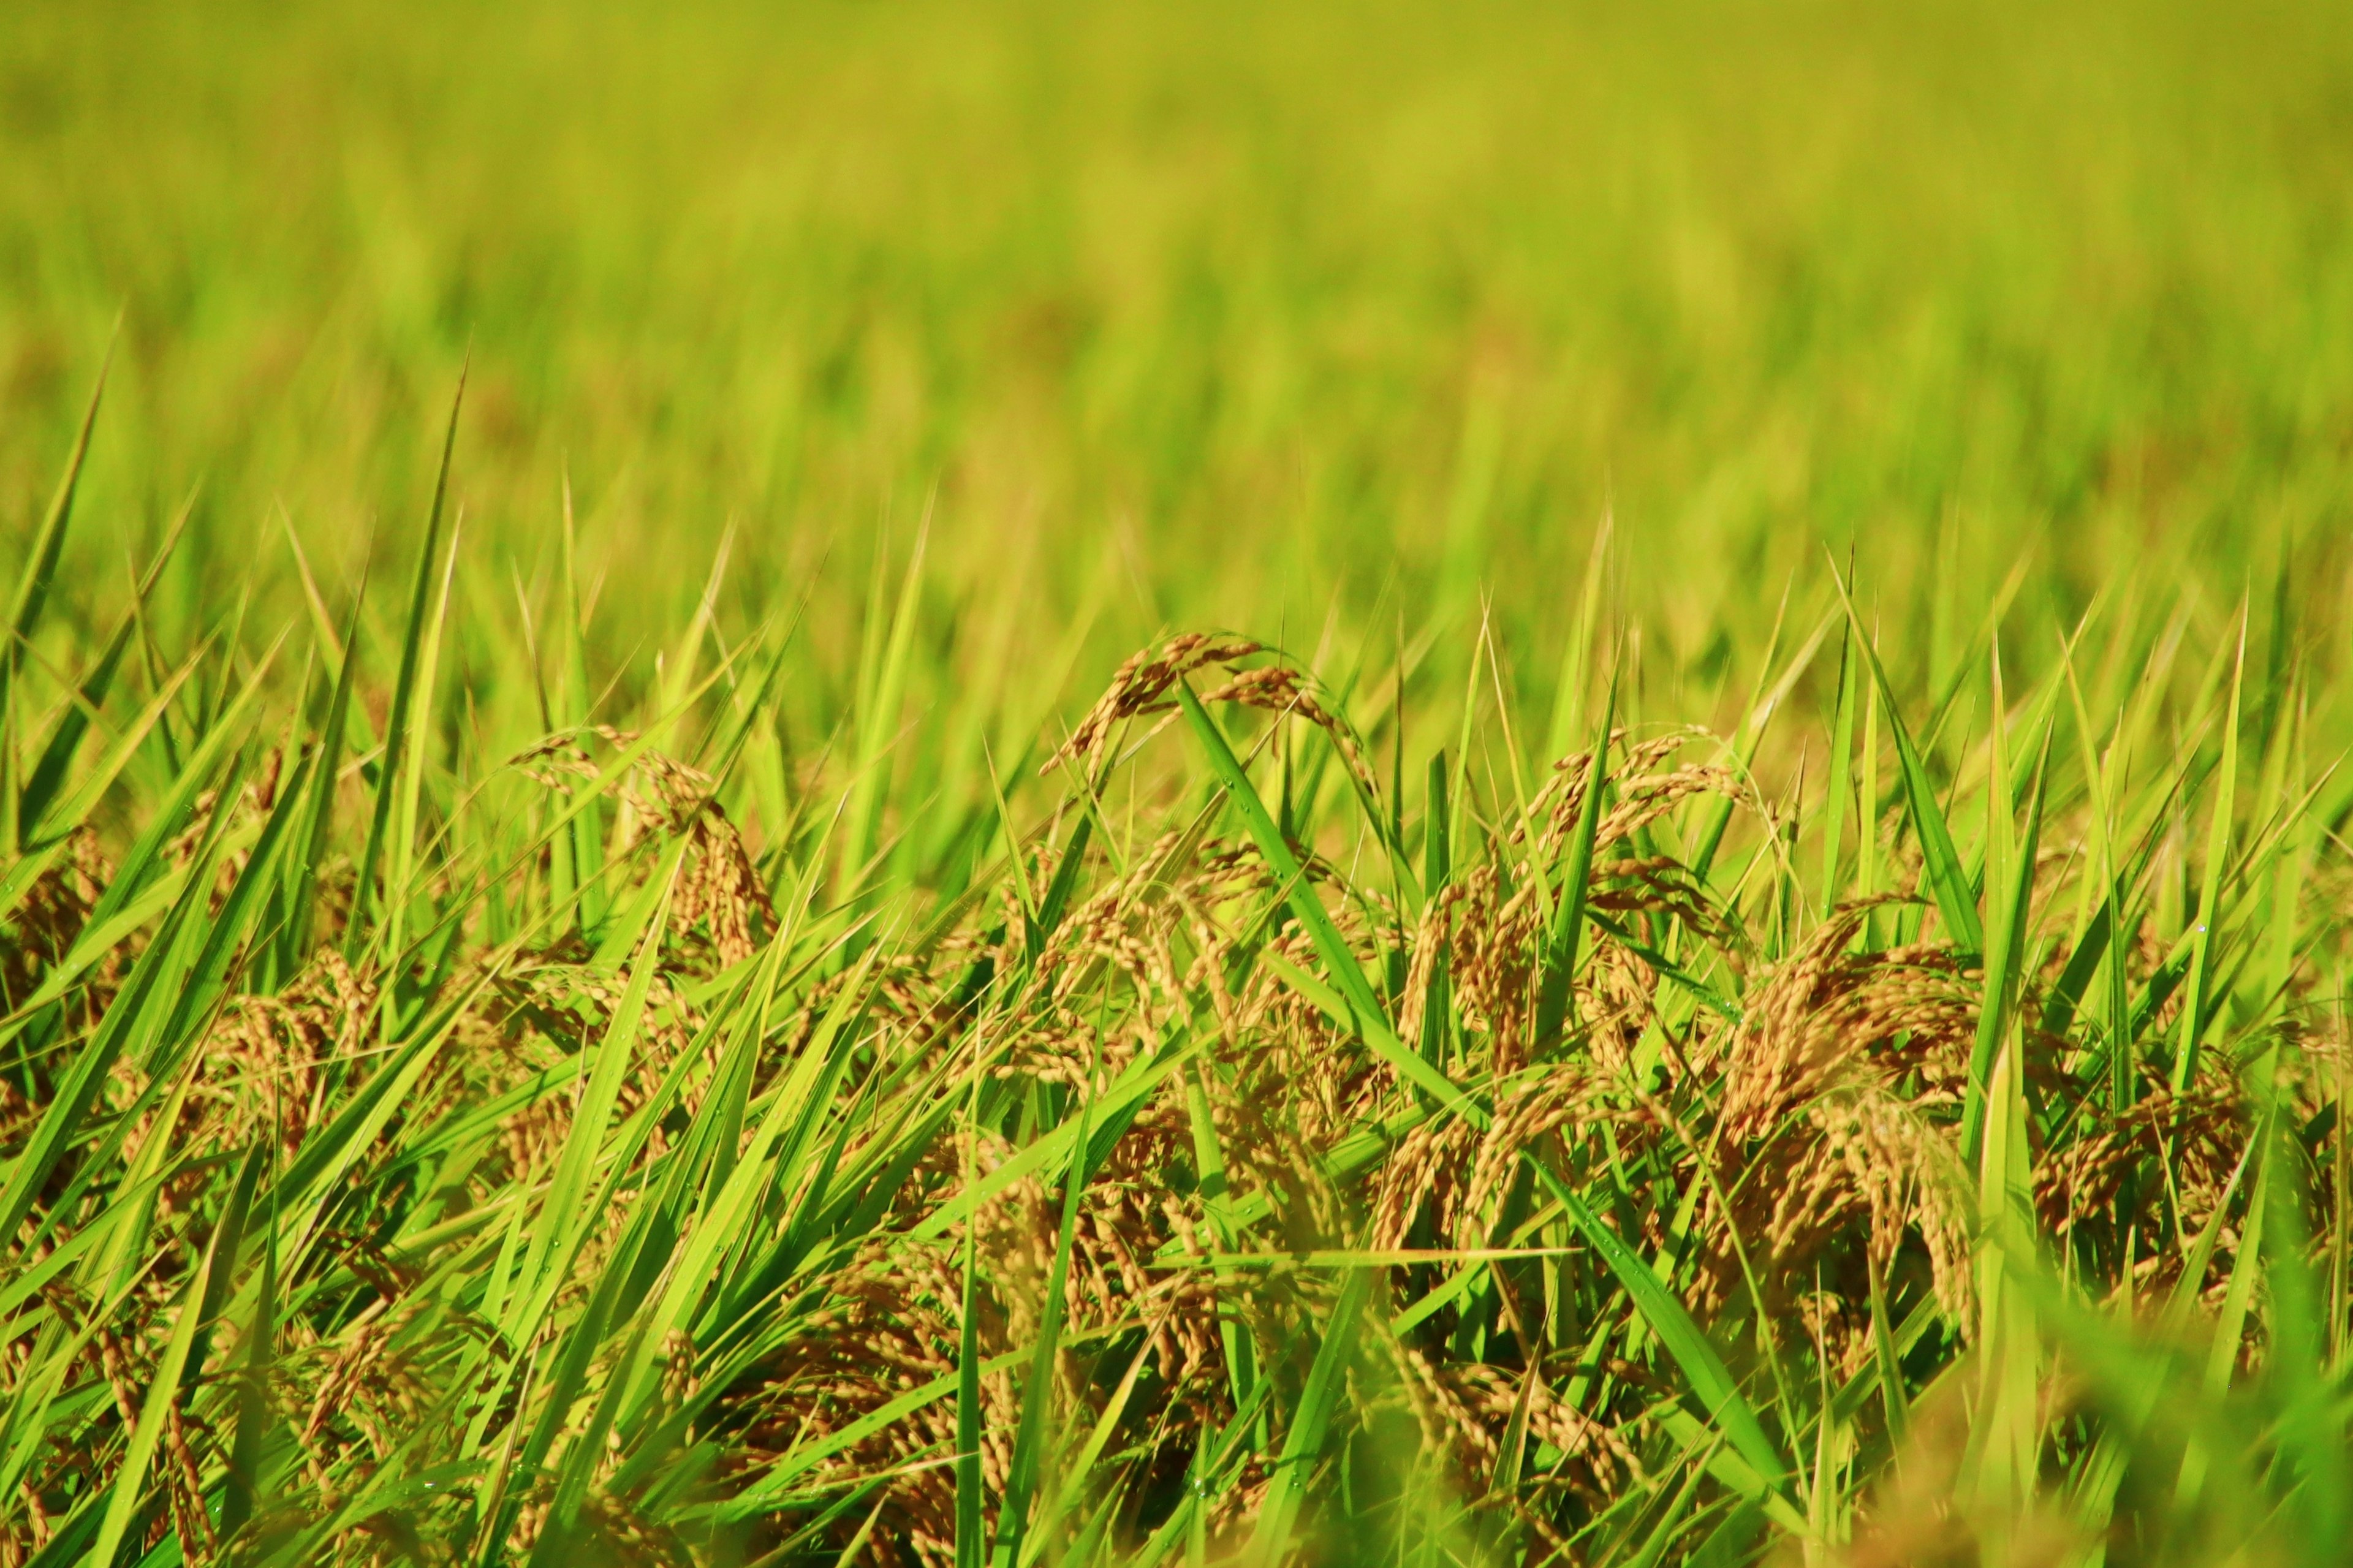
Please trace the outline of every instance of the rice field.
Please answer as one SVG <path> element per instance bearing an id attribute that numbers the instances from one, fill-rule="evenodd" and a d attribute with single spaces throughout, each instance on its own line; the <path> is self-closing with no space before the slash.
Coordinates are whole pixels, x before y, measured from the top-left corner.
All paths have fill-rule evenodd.
<path id="1" fill-rule="evenodd" d="M 2344 982 L 2353 957 L 2353 34 L 2327 5 L 1579 5 L 979 3 L 412 5 L 30 2 L 0 22 L 0 1565 L 28 1565 L 1074 1564 L 2108 1565 L 2338 1563 L 2353 1523 L 2353 1039 Z"/>

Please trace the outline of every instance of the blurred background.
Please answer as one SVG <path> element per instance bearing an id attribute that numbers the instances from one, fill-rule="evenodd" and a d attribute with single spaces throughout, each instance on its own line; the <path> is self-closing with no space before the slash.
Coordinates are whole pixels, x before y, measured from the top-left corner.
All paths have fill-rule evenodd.
<path id="1" fill-rule="evenodd" d="M 569 475 L 597 655 L 628 685 L 654 639 L 685 621 L 733 530 L 719 611 L 739 629 L 800 604 L 813 711 L 852 666 L 877 563 L 894 584 L 929 518 L 915 685 L 1088 699 L 1113 660 L 1161 628 L 1240 627 L 1302 651 L 1440 633 L 1456 670 L 1483 613 L 1510 678 L 1543 700 L 1603 520 L 1615 519 L 1615 585 L 1670 705 L 1698 720 L 1769 638 L 1785 592 L 1820 608 L 1826 558 L 1853 556 L 1906 680 L 1940 680 L 2006 584 L 2055 637 L 2103 585 L 2220 624 L 2251 593 L 2261 631 L 2295 602 L 2299 639 L 2338 660 L 2353 439 L 2353 28 L 2330 0 L 2218 5 L 1681 1 L 1638 6 L 1320 0 L 1285 6 L 1041 0 L 509 5 L 75 2 L 0 8 L 0 554 L 22 550 L 59 470 L 118 312 L 122 325 L 55 634 L 87 638 L 179 507 L 195 510 L 159 614 L 281 624 L 302 614 L 290 531 L 338 604 L 367 564 L 405 582 L 460 364 L 472 363 L 451 482 L 466 515 L 460 591 L 478 640 L 547 592 Z"/>
<path id="2" fill-rule="evenodd" d="M 15 594 L 0 673 L 0 1243 L 39 1261 L 5 1280 L 0 1563 L 107 1560 L 133 1521 L 163 1563 L 247 1504 L 319 1521 L 270 1561 L 388 1561 L 415 1537 L 589 1568 L 728 1511 L 969 1563 L 994 1489 L 999 1563 L 1150 1525 L 1200 1561 L 1233 1519 L 1271 1562 L 1296 1519 L 1461 1561 L 1454 1469 L 1580 1563 L 1738 1564 L 1769 1513 L 1777 1563 L 2342 1563 L 2353 1284 L 2353 7 L 2344 0 L 0 0 L 0 578 Z M 1139 762 L 1146 724 L 1046 779 L 1037 767 L 1139 647 L 1214 629 L 1279 642 L 1328 683 L 1259 663 Z M 53 594 L 39 541 L 111 343 L 111 367 Z M 2134 1351 L 2124 1314 L 2169 1299 L 2164 1334 L 2214 1308 L 2211 1347 Z M 1545 762 L 1591 747 L 1605 711 L 1624 731 L 1605 794 Z M 1494 1100 L 1422 1121 L 1354 1034 L 1419 1085 Z M 1344 1352 L 1410 1333 L 1411 1380 L 1360 1379 Z M 1409 1257 L 1418 1304 L 1372 1333 L 1391 1289 L 1355 1260 Z M 462 374 L 443 526 L 427 521 Z"/>

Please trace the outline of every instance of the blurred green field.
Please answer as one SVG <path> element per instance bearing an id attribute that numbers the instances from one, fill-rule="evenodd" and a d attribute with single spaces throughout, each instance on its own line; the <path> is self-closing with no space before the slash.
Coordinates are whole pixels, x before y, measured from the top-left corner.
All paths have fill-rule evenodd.
<path id="1" fill-rule="evenodd" d="M 0 7 L 0 1565 L 1155 1563 L 2276 1564 L 2341 1562 L 2353 1487 L 2353 28 L 2332 5 L 1201 4 L 33 4 Z"/>
<path id="2" fill-rule="evenodd" d="M 0 26 L 0 516 L 28 531 L 119 309 L 122 358 L 72 556 L 78 613 L 116 587 L 123 540 L 152 540 L 192 493 L 199 523 L 168 602 L 185 618 L 247 582 L 287 606 L 280 509 L 333 580 L 400 560 L 421 520 L 439 422 L 470 347 L 475 377 L 457 479 L 486 580 L 543 573 L 567 466 L 613 658 L 684 616 L 724 529 L 741 534 L 730 595 L 754 615 L 815 584 L 819 647 L 849 647 L 869 552 L 932 515 L 934 624 L 970 638 L 1008 616 L 1022 647 L 1078 620 L 1109 656 L 1164 626 L 1461 624 L 1490 593 L 1504 646 L 1546 680 L 1599 518 L 1617 516 L 1654 651 L 1675 668 L 1755 657 L 1783 585 L 1847 550 L 1906 627 L 1988 598 L 2021 559 L 2032 613 L 2065 616 L 2121 573 L 2232 600 L 2302 546 L 2336 582 L 2353 415 L 2353 45 L 2330 6 L 1672 5 L 1633 15 L 1599 6 L 721 5 L 14 7 Z"/>

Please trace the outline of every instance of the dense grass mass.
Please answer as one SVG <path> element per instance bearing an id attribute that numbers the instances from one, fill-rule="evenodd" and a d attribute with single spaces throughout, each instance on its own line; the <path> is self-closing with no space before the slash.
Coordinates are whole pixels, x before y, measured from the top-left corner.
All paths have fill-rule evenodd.
<path id="1" fill-rule="evenodd" d="M 2353 1504 L 2348 1016 L 2353 548 L 2353 35 L 2333 7 L 1295 5 L 377 6 L 18 5 L 0 22 L 0 1564 L 1562 1563 L 2341 1562 Z"/>

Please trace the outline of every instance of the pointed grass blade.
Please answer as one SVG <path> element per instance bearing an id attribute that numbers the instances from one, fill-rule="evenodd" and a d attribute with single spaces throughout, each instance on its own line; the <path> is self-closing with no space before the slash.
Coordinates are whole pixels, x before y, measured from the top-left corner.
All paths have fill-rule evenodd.
<path id="1" fill-rule="evenodd" d="M 1568 1013 L 1575 966 L 1588 900 L 1590 876 L 1603 800 L 1608 785 L 1607 754 L 1616 713 L 1617 689 L 1614 679 L 1591 750 L 1587 780 L 1546 951 L 1539 994 L 1535 1035 L 1540 1047 L 1557 1040 Z"/>
<path id="2" fill-rule="evenodd" d="M 1968 952 L 1983 952 L 1985 935 L 1970 879 L 1955 845 L 1923 758 L 1903 720 L 1894 690 L 1841 578 L 1832 574 L 1851 625 L 1852 644 L 1866 663 L 1881 700 L 1898 753 L 1899 770 L 1906 805 L 1924 858 L 1923 873 L 1953 942 Z"/>
<path id="3" fill-rule="evenodd" d="M 56 575 L 114 352 L 111 342 L 84 412 L 65 471 L 30 544 L 10 607 L 7 647 L 0 652 L 0 714 L 7 713 L 14 696 L 14 679 L 24 652 L 38 625 Z"/>
<path id="4" fill-rule="evenodd" d="M 141 626 L 143 610 L 163 572 L 175 552 L 194 506 L 182 507 L 153 559 L 132 588 L 132 605 L 61 713 L 23 790 L 16 813 L 20 834 L 40 820 L 62 786 L 73 757 L 111 689 L 121 665 Z"/>
<path id="5" fill-rule="evenodd" d="M 175 1323 L 152 1376 L 144 1402 L 111 1488 L 109 1502 L 88 1562 L 108 1565 L 129 1532 L 144 1492 L 148 1468 L 161 1442 L 170 1411 L 183 1397 L 208 1297 L 214 1299 L 226 1284 L 223 1275 L 234 1266 L 234 1257 L 224 1252 L 234 1247 L 244 1218 L 241 1212 L 222 1221 L 207 1247 L 203 1265 L 184 1288 Z M 248 1181 L 241 1188 L 248 1200 L 252 1191 Z"/>
<path id="6" fill-rule="evenodd" d="M 1026 1384 L 1013 1457 L 1001 1502 L 997 1542 L 993 1555 L 1008 1562 L 1018 1562 L 1029 1521 L 1028 1514 L 1052 1417 L 1054 1378 L 1065 1310 L 1064 1297 L 1082 1192 L 1088 1176 L 1088 1108 L 1082 1101 L 1071 1160 L 1065 1173 L 1062 1215 L 1045 1287 L 1040 1324 Z"/>
<path id="7" fill-rule="evenodd" d="M 2212 964 L 2217 928 L 2222 921 L 2222 885 L 2232 830 L 2239 763 L 2239 727 L 2245 658 L 2246 618 L 2242 608 L 2237 650 L 2223 728 L 2221 758 L 2210 825 L 2185 1002 L 2179 1023 L 2179 1040 L 2173 1065 L 2172 1083 L 2176 1093 L 2185 1091 L 2195 1079 L 2202 1040 L 2211 1024 L 2214 1006 Z"/>
<path id="8" fill-rule="evenodd" d="M 2030 952 L 2029 931 L 2035 868 L 2046 800 L 2050 743 L 2047 732 L 2037 765 L 2026 830 L 2009 860 L 2007 888 L 1989 889 L 1989 894 L 1999 898 L 1989 950 L 1985 954 L 1984 984 L 1964 1103 L 1962 1142 L 1964 1158 L 1974 1166 L 1984 1137 L 1988 1089 L 1997 1057 L 2010 1039 L 2024 967 Z M 1998 778 L 1990 795 L 1989 810 L 2006 815 L 2010 807 L 2006 782 Z"/>
<path id="9" fill-rule="evenodd" d="M 965 1223 L 963 1249 L 958 1361 L 956 1373 L 955 1482 L 955 1548 L 957 1568 L 981 1568 L 987 1552 L 982 1523 L 984 1504 L 980 1448 L 983 1422 L 980 1388 L 981 1368 L 978 1339 L 976 1233 L 979 1217 L 976 1215 Z"/>
<path id="10" fill-rule="evenodd" d="M 219 1521 L 219 1533 L 229 1539 L 260 1507 L 262 1458 L 270 1418 L 269 1383 L 271 1372 L 277 1330 L 277 1248 L 274 1225 L 265 1232 L 261 1272 L 252 1312 L 244 1338 L 246 1360 L 236 1399 L 236 1422 Z"/>
<path id="11" fill-rule="evenodd" d="M 282 940 L 282 971 L 290 973 L 309 953 L 315 916 L 317 878 L 328 854 L 339 768 L 355 684 L 357 632 L 366 588 L 364 579 L 347 613 L 343 642 L 343 653 L 316 746 L 317 769 L 311 781 L 311 795 L 287 890 L 289 920 Z"/>
<path id="12" fill-rule="evenodd" d="M 353 908 L 345 944 L 345 957 L 355 963 L 365 951 L 373 929 L 365 917 L 394 819 L 394 811 L 406 771 L 404 764 L 415 725 L 413 712 L 429 614 L 455 439 L 466 386 L 466 373 L 461 371 L 448 420 L 423 541 L 419 549 L 393 693 L 387 716 L 369 827 L 356 871 Z M 354 651 L 347 642 L 347 661 Z"/>
<path id="13" fill-rule="evenodd" d="M 1837 903 L 1844 824 L 1852 786 L 1859 662 L 1853 647 L 1855 629 L 1850 625 L 1844 628 L 1835 711 L 1832 723 L 1830 773 L 1823 810 L 1820 889 L 1817 913 L 1820 919 L 1830 920 Z M 1860 826 L 1867 836 L 1873 829 L 1868 817 Z"/>

